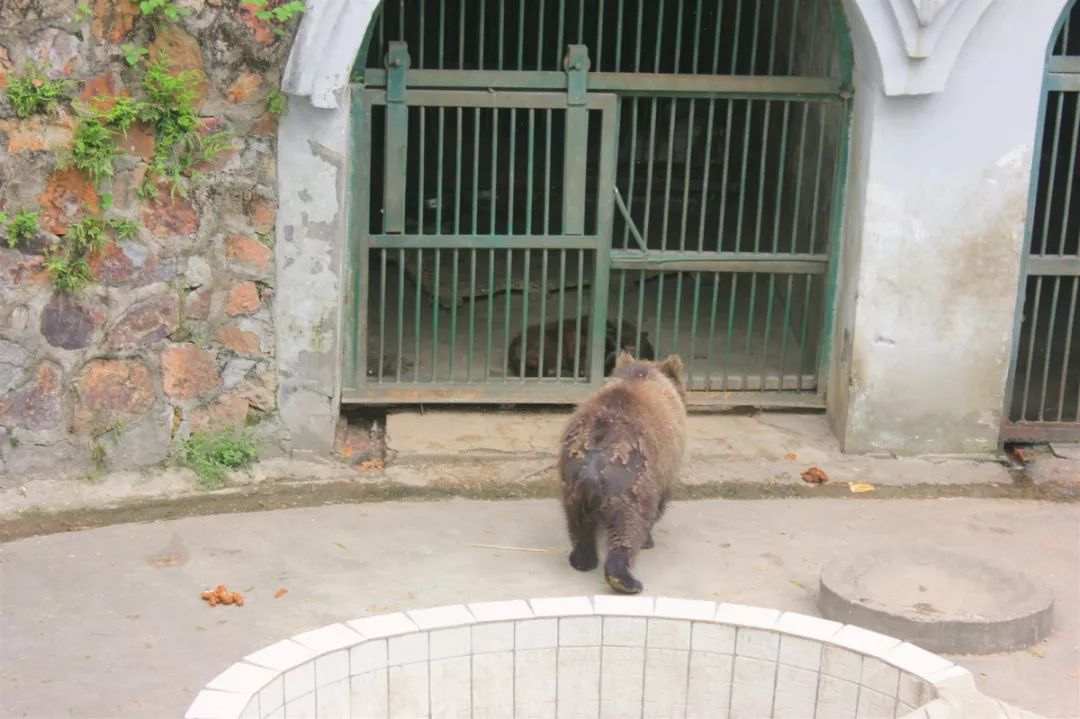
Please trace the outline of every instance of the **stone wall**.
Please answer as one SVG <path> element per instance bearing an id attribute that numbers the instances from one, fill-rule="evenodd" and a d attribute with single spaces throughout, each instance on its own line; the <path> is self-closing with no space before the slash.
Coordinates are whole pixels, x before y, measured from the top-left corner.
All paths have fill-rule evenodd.
<path id="1" fill-rule="evenodd" d="M 247 424 L 261 440 L 263 454 L 277 453 L 281 439 L 276 410 L 277 378 L 273 335 L 277 119 L 267 103 L 279 84 L 293 29 L 257 19 L 256 8 L 228 0 L 169 0 L 190 12 L 173 21 L 158 13 L 148 16 L 126 0 L 0 0 L 0 91 L 25 75 L 32 61 L 51 78 L 68 78 L 72 98 L 53 113 L 17 117 L 8 93 L 0 92 L 0 211 L 38 210 L 41 230 L 12 249 L 0 233 L 0 488 L 37 475 L 82 477 L 95 470 L 143 467 L 164 461 L 179 440 L 200 429 Z M 157 139 L 154 124 L 136 123 L 118 138 L 114 175 L 95 183 L 77 168 L 62 169 L 86 102 L 108 105 L 110 96 L 138 96 L 146 60 L 133 67 L 126 61 L 123 45 L 147 48 L 149 60 L 166 50 L 170 70 L 199 70 L 197 109 L 202 122 L 199 133 L 230 130 L 227 150 L 200 165 L 185 197 L 160 180 L 156 199 L 140 196 Z M 64 242 L 74 222 L 98 214 L 106 218 L 135 221 L 133 237 L 112 241 L 86 257 L 94 278 L 81 294 L 59 291 L 46 264 L 50 247 Z"/>

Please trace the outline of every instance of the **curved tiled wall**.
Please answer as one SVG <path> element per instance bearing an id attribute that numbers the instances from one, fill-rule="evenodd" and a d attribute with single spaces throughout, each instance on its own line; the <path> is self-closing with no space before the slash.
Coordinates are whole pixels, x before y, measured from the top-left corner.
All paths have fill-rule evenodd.
<path id="1" fill-rule="evenodd" d="M 286 639 L 245 657 L 212 680 L 191 705 L 186 719 L 246 719 L 456 717 L 507 719 L 514 717 L 766 717 L 804 719 L 950 716 L 947 704 L 937 696 L 950 685 L 979 698 L 968 672 L 947 660 L 896 639 L 855 627 L 790 612 L 707 601 L 644 597 L 598 596 L 505 601 L 451 606 L 371 617 L 331 625 Z"/>

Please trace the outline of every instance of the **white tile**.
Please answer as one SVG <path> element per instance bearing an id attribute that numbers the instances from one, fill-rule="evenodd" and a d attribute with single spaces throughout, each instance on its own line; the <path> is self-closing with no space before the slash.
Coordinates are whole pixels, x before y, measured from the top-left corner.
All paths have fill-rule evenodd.
<path id="1" fill-rule="evenodd" d="M 557 648 L 528 649 L 524 650 L 519 649 L 515 651 L 514 670 L 514 717 L 525 719 L 554 719 L 556 715 L 557 675 Z"/>
<path id="2" fill-rule="evenodd" d="M 953 715 L 953 709 L 948 703 L 941 699 L 937 699 L 923 707 L 927 719 L 951 719 Z"/>
<path id="3" fill-rule="evenodd" d="M 364 638 L 359 634 L 343 624 L 337 623 L 318 629 L 292 636 L 293 641 L 308 647 L 319 653 L 324 653 L 353 646 L 361 642 Z"/>
<path id="4" fill-rule="evenodd" d="M 729 654 L 734 654 L 736 629 L 729 625 L 695 622 L 693 625 L 691 646 L 693 650 Z"/>
<path id="5" fill-rule="evenodd" d="M 611 617 L 605 617 L 603 621 L 603 644 L 607 646 L 644 646 L 646 638 L 647 620 L 643 618 Z"/>
<path id="6" fill-rule="evenodd" d="M 257 696 L 250 699 L 244 710 L 239 714 L 239 719 L 261 719 L 259 711 L 258 699 Z"/>
<path id="7" fill-rule="evenodd" d="M 278 676 L 261 689 L 258 695 L 260 707 L 260 712 L 264 715 L 283 706 L 284 704 L 284 676 Z"/>
<path id="8" fill-rule="evenodd" d="M 572 616 L 593 614 L 593 605 L 587 597 L 563 597 L 559 598 L 535 598 L 528 601 L 535 616 L 539 617 L 562 616 Z"/>
<path id="9" fill-rule="evenodd" d="M 185 714 L 185 719 L 231 719 L 239 715 L 244 709 L 248 701 L 248 696 L 239 693 L 210 690 L 203 690 L 198 694 Z"/>
<path id="10" fill-rule="evenodd" d="M 926 676 L 925 679 L 936 687 L 941 687 L 945 685 L 954 685 L 958 683 L 966 684 L 970 684 L 974 682 L 974 678 L 970 671 L 958 665 L 953 665 L 945 669 L 933 673 Z"/>
<path id="11" fill-rule="evenodd" d="M 830 676 L 847 680 L 856 683 L 861 679 L 862 655 L 834 646 L 826 645 L 823 652 L 822 667 L 822 672 Z"/>
<path id="12" fill-rule="evenodd" d="M 907 715 L 915 712 L 916 708 L 913 706 L 898 701 L 895 715 L 896 719 L 903 719 Z"/>
<path id="13" fill-rule="evenodd" d="M 313 691 L 286 703 L 284 715 L 286 719 L 317 719 L 317 712 L 316 697 Z"/>
<path id="14" fill-rule="evenodd" d="M 272 680 L 279 672 L 266 668 L 244 663 L 235 663 L 207 684 L 208 689 L 252 694 L 256 692 Z"/>
<path id="15" fill-rule="evenodd" d="M 432 711 L 431 715 L 432 719 L 471 719 L 472 710 L 471 703 L 471 659 L 465 655 L 452 658 L 432 660 L 430 664 L 430 703 Z"/>
<path id="16" fill-rule="evenodd" d="M 860 684 L 873 690 L 887 695 L 891 697 L 896 697 L 898 693 L 899 673 L 898 669 L 874 657 L 864 657 L 861 675 Z"/>
<path id="17" fill-rule="evenodd" d="M 817 692 L 818 676 L 817 671 L 780 664 L 778 668 L 776 679 L 776 687 L 773 712 L 773 716 L 780 717 L 813 717 Z"/>
<path id="18" fill-rule="evenodd" d="M 600 661 L 601 649 L 598 645 L 581 647 L 563 646 L 558 650 L 557 671 L 557 716 L 561 719 L 596 719 L 599 713 L 600 687 Z"/>
<path id="19" fill-rule="evenodd" d="M 931 698 L 932 690 L 930 684 L 910 673 L 901 672 L 899 679 L 899 686 L 898 699 L 902 702 L 915 707 L 927 702 Z"/>
<path id="20" fill-rule="evenodd" d="M 512 651 L 475 654 L 472 658 L 472 715 L 474 719 L 505 719 L 514 715 L 514 655 Z"/>
<path id="21" fill-rule="evenodd" d="M 471 626 L 472 650 L 474 654 L 489 652 L 495 652 L 514 651 L 514 624 L 510 622 L 479 624 Z"/>
<path id="22" fill-rule="evenodd" d="M 722 603 L 718 605 L 715 621 L 729 624 L 766 629 L 772 629 L 781 615 L 778 610 L 728 603 Z"/>
<path id="23" fill-rule="evenodd" d="M 897 700 L 892 697 L 865 687 L 860 687 L 857 710 L 857 719 L 892 719 L 895 715 Z"/>
<path id="24" fill-rule="evenodd" d="M 701 600 L 693 600 L 662 597 L 656 599 L 655 606 L 655 616 L 677 619 L 685 619 L 705 621 L 710 621 L 714 619 L 717 606 L 716 602 Z"/>
<path id="25" fill-rule="evenodd" d="M 389 683 L 388 702 L 390 719 L 419 719 L 428 715 L 429 699 L 428 662 L 420 662 L 401 666 L 390 666 L 389 671 Z"/>
<path id="26" fill-rule="evenodd" d="M 764 630 L 741 627 L 737 628 L 736 651 L 737 656 L 774 661 L 778 660 L 780 637 L 778 633 Z"/>
<path id="27" fill-rule="evenodd" d="M 635 717 L 640 719 L 642 707 L 642 696 L 644 677 L 645 650 L 643 646 L 632 647 L 604 646 L 601 653 L 601 719 L 620 719 L 624 717 Z"/>
<path id="28" fill-rule="evenodd" d="M 901 644 L 900 640 L 852 625 L 846 625 L 829 641 L 835 644 L 849 648 L 861 654 L 876 656 L 882 656 L 887 652 Z"/>
<path id="29" fill-rule="evenodd" d="M 378 615 L 345 622 L 350 628 L 358 632 L 366 638 L 372 639 L 386 637 L 413 632 L 417 630 L 415 624 L 405 615 L 401 613 L 392 613 L 394 614 Z"/>
<path id="30" fill-rule="evenodd" d="M 818 691 L 816 719 L 854 719 L 856 715 L 859 688 L 857 683 L 821 674 Z"/>
<path id="31" fill-rule="evenodd" d="M 436 630 L 430 633 L 429 651 L 431 660 L 465 656 L 471 654 L 471 627 L 466 626 Z"/>
<path id="32" fill-rule="evenodd" d="M 652 597 L 640 596 L 608 595 L 597 595 L 592 598 L 595 613 L 605 615 L 630 616 L 651 616 L 654 612 L 654 601 Z"/>
<path id="33" fill-rule="evenodd" d="M 393 666 L 424 661 L 428 659 L 428 647 L 429 635 L 425 632 L 391 637 L 388 641 L 388 665 Z"/>
<path id="34" fill-rule="evenodd" d="M 734 676 L 731 693 L 730 714 L 731 719 L 757 719 L 770 716 L 775 684 L 777 666 L 775 662 L 758 659 L 736 656 L 734 660 Z"/>
<path id="35" fill-rule="evenodd" d="M 354 675 L 350 678 L 350 698 L 351 716 L 355 719 L 388 719 L 388 669 L 382 668 L 362 674 Z"/>
<path id="36" fill-rule="evenodd" d="M 784 664 L 816 671 L 820 670 L 823 647 L 819 641 L 785 634 L 781 635 L 779 661 Z"/>
<path id="37" fill-rule="evenodd" d="M 679 619 L 665 619 L 649 618 L 648 623 L 646 645 L 651 648 L 679 650 L 686 651 L 690 649 L 691 631 L 691 621 Z"/>
<path id="38" fill-rule="evenodd" d="M 690 664 L 687 703 L 687 719 L 712 719 L 716 717 L 726 717 L 729 704 L 734 658 L 729 654 L 693 651 L 690 656 Z"/>
<path id="39" fill-rule="evenodd" d="M 602 639 L 602 619 L 598 617 L 572 617 L 559 620 L 559 645 L 563 647 L 573 647 L 578 646 L 591 647 L 600 646 Z"/>
<path id="40" fill-rule="evenodd" d="M 315 665 L 313 661 L 301 665 L 285 672 L 284 679 L 285 700 L 286 704 L 303 695 L 313 692 L 315 688 Z"/>
<path id="41" fill-rule="evenodd" d="M 350 669 L 349 653 L 345 648 L 317 658 L 315 662 L 315 672 L 316 686 L 320 687 L 337 682 L 348 677 Z"/>
<path id="42" fill-rule="evenodd" d="M 279 671 L 283 671 L 296 666 L 314 657 L 318 652 L 290 640 L 286 639 L 244 657 L 244 661 Z"/>
<path id="43" fill-rule="evenodd" d="M 448 606 L 417 610 L 407 612 L 408 617 L 420 628 L 425 630 L 471 624 L 475 621 L 470 612 L 462 605 L 453 605 Z"/>
<path id="44" fill-rule="evenodd" d="M 885 661 L 904 670 L 920 676 L 927 676 L 948 669 L 953 663 L 939 656 L 926 651 L 909 643 L 904 643 L 896 646 L 881 656 Z"/>
<path id="45" fill-rule="evenodd" d="M 832 638 L 845 626 L 838 622 L 793 612 L 784 612 L 777 621 L 774 628 L 778 631 L 806 638 L 825 640 Z"/>
<path id="46" fill-rule="evenodd" d="M 285 706 L 280 706 L 275 710 L 266 715 L 264 715 L 264 719 L 285 719 Z"/>
<path id="47" fill-rule="evenodd" d="M 318 687 L 316 691 L 316 706 L 319 719 L 338 719 L 350 717 L 350 681 L 347 677 L 333 683 Z"/>
<path id="48" fill-rule="evenodd" d="M 653 648 L 647 648 L 646 659 L 642 715 L 646 719 L 666 719 L 670 717 L 681 717 L 685 715 L 687 699 L 686 695 L 689 667 L 689 651 Z"/>
<path id="49" fill-rule="evenodd" d="M 350 673 L 354 675 L 365 673 L 386 667 L 388 662 L 387 640 L 383 639 L 369 640 L 362 644 L 350 649 Z"/>
<path id="50" fill-rule="evenodd" d="M 512 600 L 510 601 L 502 601 L 478 603 L 471 603 L 467 605 L 470 612 L 478 622 L 489 622 L 528 618 L 534 616 L 526 600 Z"/>
<path id="51" fill-rule="evenodd" d="M 515 646 L 516 650 L 527 649 L 551 648 L 558 646 L 558 619 L 552 618 L 541 619 L 523 620 L 515 622 Z"/>

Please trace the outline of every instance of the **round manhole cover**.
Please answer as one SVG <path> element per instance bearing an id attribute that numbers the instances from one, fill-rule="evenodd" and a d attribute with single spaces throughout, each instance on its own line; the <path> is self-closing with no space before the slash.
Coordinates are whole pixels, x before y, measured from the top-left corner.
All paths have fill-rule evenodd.
<path id="1" fill-rule="evenodd" d="M 887 550 L 837 559 L 824 568 L 820 581 L 819 610 L 829 619 L 858 625 L 903 639 L 935 652 L 976 654 L 1013 650 L 1026 647 L 1050 634 L 1053 602 L 1050 592 L 1021 573 L 996 564 L 936 548 L 908 546 L 902 549 Z"/>

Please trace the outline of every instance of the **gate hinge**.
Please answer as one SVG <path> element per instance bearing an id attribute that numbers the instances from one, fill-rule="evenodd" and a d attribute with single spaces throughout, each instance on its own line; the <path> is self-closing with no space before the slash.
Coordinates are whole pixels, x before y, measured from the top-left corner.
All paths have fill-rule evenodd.
<path id="1" fill-rule="evenodd" d="M 389 49 L 386 56 L 387 77 L 386 98 L 387 103 L 405 103 L 407 72 L 411 62 L 406 42 L 394 41 L 389 43 Z"/>
<path id="2" fill-rule="evenodd" d="M 567 103 L 571 106 L 585 105 L 587 101 L 587 74 L 591 65 L 586 45 L 569 45 L 564 64 L 565 70 L 568 76 L 567 87 Z"/>

